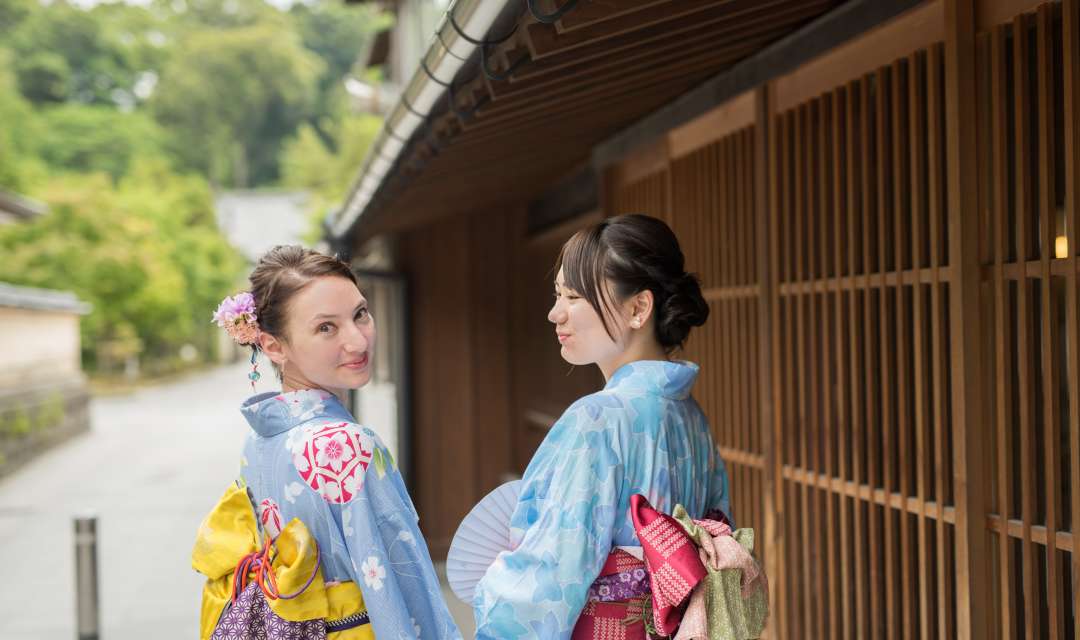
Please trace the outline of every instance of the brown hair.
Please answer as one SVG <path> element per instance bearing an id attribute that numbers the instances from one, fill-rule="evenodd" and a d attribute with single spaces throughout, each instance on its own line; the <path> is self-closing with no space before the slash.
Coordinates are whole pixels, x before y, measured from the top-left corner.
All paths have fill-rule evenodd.
<path id="1" fill-rule="evenodd" d="M 284 341 L 288 306 L 293 297 L 313 280 L 325 276 L 342 277 L 359 287 L 359 283 L 348 265 L 340 260 L 297 245 L 278 245 L 262 256 L 250 276 L 251 292 L 255 300 L 257 319 L 260 330 Z"/>
<path id="2" fill-rule="evenodd" d="M 703 325 L 709 314 L 709 308 L 701 293 L 698 279 L 684 270 L 684 257 L 675 235 L 662 220 L 640 214 L 629 214 L 609 218 L 579 231 L 565 243 L 555 264 L 555 272 L 562 268 L 566 285 L 580 294 L 597 311 L 609 336 L 614 337 L 607 321 L 616 303 L 647 289 L 654 295 L 655 336 L 660 345 L 670 352 L 683 345 L 692 327 Z M 604 284 L 606 280 L 612 282 L 612 293 Z"/>

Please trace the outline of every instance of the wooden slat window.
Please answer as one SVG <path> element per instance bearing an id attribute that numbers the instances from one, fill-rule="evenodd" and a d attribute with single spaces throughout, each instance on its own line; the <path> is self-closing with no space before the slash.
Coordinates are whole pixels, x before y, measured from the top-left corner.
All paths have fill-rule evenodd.
<path id="1" fill-rule="evenodd" d="M 935 44 L 774 116 L 774 181 L 779 257 L 779 350 L 772 365 L 782 371 L 776 397 L 782 435 L 786 550 L 783 637 L 860 638 L 955 637 L 955 586 L 953 577 L 954 507 L 949 462 L 952 458 L 948 363 L 948 262 L 944 205 L 945 146 L 943 140 L 944 101 L 942 47 Z"/>
<path id="2" fill-rule="evenodd" d="M 986 107 L 980 118 L 980 134 L 987 143 L 980 174 L 986 244 L 984 264 L 992 370 L 991 377 L 993 462 L 990 527 L 994 531 L 991 558 L 994 566 L 995 632 L 998 638 L 1076 638 L 1077 580 L 1074 540 L 1077 490 L 1077 345 L 1076 174 L 1080 149 L 1068 136 L 1075 136 L 1077 75 L 1079 62 L 1077 1 L 1043 5 L 979 35 L 979 83 Z"/>

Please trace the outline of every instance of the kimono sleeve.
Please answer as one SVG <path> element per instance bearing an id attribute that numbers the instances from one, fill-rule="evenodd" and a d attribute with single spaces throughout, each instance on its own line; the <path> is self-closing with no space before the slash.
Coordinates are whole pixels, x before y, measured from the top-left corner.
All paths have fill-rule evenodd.
<path id="1" fill-rule="evenodd" d="M 370 461 L 351 501 L 341 505 L 341 533 L 349 554 L 354 580 L 360 586 L 376 638 L 460 639 L 461 635 L 449 612 L 425 542 L 419 530 L 416 511 L 388 450 L 370 428 L 357 426 L 363 443 L 370 447 Z"/>
<path id="2" fill-rule="evenodd" d="M 624 475 L 618 429 L 597 422 L 587 406 L 570 409 L 556 424 L 523 478 L 522 492 L 513 522 L 525 530 L 520 543 L 514 550 L 500 554 L 478 585 L 474 599 L 478 639 L 515 640 L 521 638 L 569 638 L 577 619 L 586 602 L 587 592 L 611 551 L 618 499 Z"/>

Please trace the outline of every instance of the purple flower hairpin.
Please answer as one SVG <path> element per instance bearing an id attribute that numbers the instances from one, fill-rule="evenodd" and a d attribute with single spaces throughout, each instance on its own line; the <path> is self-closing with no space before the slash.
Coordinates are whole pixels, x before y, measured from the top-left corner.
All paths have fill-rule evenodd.
<path id="1" fill-rule="evenodd" d="M 249 292 L 243 292 L 232 297 L 226 297 L 221 303 L 213 315 L 212 321 L 217 323 L 221 327 L 239 344 L 244 345 L 258 344 L 260 330 L 257 322 L 256 307 L 253 295 Z"/>
<path id="2" fill-rule="evenodd" d="M 257 350 L 260 335 L 260 331 L 257 321 L 255 300 L 251 292 L 243 292 L 232 297 L 226 297 L 221 303 L 213 315 L 212 321 L 222 327 L 235 342 L 241 345 L 254 345 L 251 358 L 252 370 L 248 375 L 254 393 L 256 381 L 260 379 L 261 375 L 258 371 Z"/>

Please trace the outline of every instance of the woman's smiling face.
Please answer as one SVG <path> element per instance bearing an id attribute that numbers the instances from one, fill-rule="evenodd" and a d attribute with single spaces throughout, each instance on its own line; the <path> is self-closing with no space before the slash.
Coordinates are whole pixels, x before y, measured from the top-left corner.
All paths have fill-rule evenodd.
<path id="1" fill-rule="evenodd" d="M 368 310 L 368 303 L 354 283 L 341 277 L 325 276 L 315 279 L 301 289 L 289 303 L 287 318 L 287 341 L 280 346 L 285 359 L 284 381 L 300 388 L 321 388 L 333 392 L 361 387 L 370 380 L 372 360 L 376 337 L 374 321 Z"/>
<path id="2" fill-rule="evenodd" d="M 624 349 L 621 338 L 626 329 L 624 320 L 618 312 L 607 319 L 615 338 L 609 335 L 597 310 L 576 291 L 567 287 L 562 269 L 560 269 L 555 280 L 555 301 L 547 317 L 555 326 L 555 332 L 561 347 L 561 356 L 571 364 L 577 365 L 598 364 L 610 361 L 618 357 Z"/>

